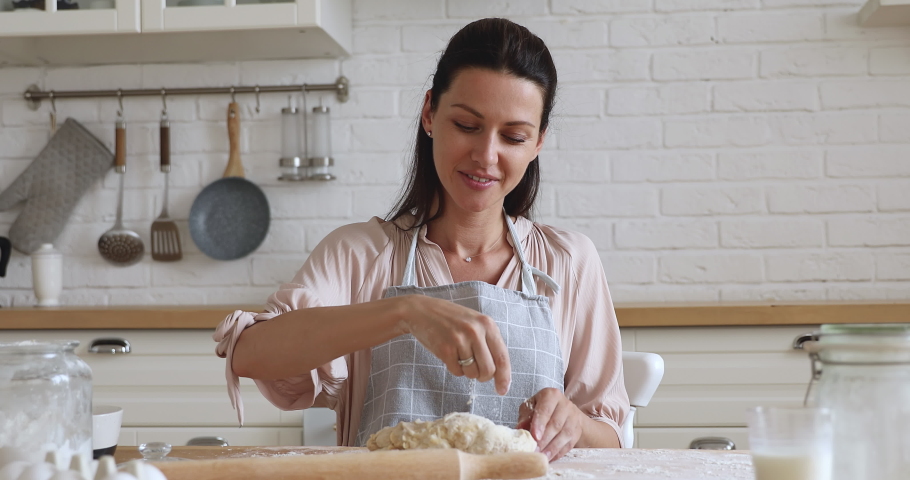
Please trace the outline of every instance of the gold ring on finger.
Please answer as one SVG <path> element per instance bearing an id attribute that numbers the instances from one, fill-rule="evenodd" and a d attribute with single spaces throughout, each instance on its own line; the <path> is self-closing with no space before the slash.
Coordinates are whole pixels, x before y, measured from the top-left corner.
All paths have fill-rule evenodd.
<path id="1" fill-rule="evenodd" d="M 474 356 L 472 356 L 468 358 L 463 360 L 460 359 L 457 361 L 459 365 L 463 367 L 471 365 L 475 362 L 475 360 Z"/>

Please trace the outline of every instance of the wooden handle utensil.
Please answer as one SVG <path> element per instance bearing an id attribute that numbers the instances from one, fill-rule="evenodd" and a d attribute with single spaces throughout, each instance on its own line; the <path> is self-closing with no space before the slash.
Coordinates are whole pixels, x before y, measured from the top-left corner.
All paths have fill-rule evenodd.
<path id="1" fill-rule="evenodd" d="M 240 156 L 240 137 L 241 133 L 240 122 L 240 108 L 237 103 L 233 102 L 229 104 L 227 118 L 229 141 L 229 157 L 227 166 L 222 177 L 244 177 L 243 165 Z"/>
<path id="2" fill-rule="evenodd" d="M 115 128 L 115 166 L 118 167 L 117 171 L 121 173 L 125 171 L 126 153 L 126 126 L 125 122 L 121 120 L 117 120 Z"/>
<path id="3" fill-rule="evenodd" d="M 353 454 L 312 455 L 208 460 L 173 462 L 158 462 L 153 464 L 162 471 L 169 480 L 248 480 L 252 479 L 273 480 L 354 480 L 382 479 L 395 480 L 469 480 L 492 479 L 527 479 L 547 475 L 548 465 L 547 457 L 539 453 L 518 452 L 487 455 L 468 454 L 454 449 L 428 449 L 426 450 L 388 451 Z"/>

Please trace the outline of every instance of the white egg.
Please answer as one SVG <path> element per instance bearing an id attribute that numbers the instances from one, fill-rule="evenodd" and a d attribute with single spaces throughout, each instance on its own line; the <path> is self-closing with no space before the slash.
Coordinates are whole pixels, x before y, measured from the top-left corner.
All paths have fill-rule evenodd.
<path id="1" fill-rule="evenodd" d="M 102 456 L 98 461 L 97 468 L 95 472 L 94 480 L 103 480 L 117 473 L 117 470 L 113 456 Z"/>
<path id="2" fill-rule="evenodd" d="M 57 471 L 53 465 L 46 463 L 33 463 L 27 467 L 22 472 L 16 480 L 49 480 Z"/>
<path id="3" fill-rule="evenodd" d="M 0 480 L 17 480 L 23 471 L 32 464 L 29 462 L 20 460 L 16 460 L 6 464 L 3 468 L 0 468 Z"/>
<path id="4" fill-rule="evenodd" d="M 122 472 L 118 472 L 114 474 L 103 478 L 103 480 L 137 480 L 135 476 Z"/>
<path id="5" fill-rule="evenodd" d="M 69 470 L 77 472 L 86 479 L 93 479 L 93 472 L 91 462 L 91 458 L 80 454 L 72 455 Z"/>
<path id="6" fill-rule="evenodd" d="M 59 453 L 54 450 L 49 450 L 46 454 L 44 459 L 45 463 L 48 463 L 54 466 L 55 469 L 60 469 L 61 466 L 60 463 Z"/>
<path id="7" fill-rule="evenodd" d="M 84 477 L 80 473 L 76 471 L 66 470 L 58 470 L 50 480 L 84 480 Z"/>
<path id="8" fill-rule="evenodd" d="M 30 457 L 27 452 L 19 448 L 6 446 L 7 447 L 0 447 L 0 468 L 14 461 L 27 461 Z"/>

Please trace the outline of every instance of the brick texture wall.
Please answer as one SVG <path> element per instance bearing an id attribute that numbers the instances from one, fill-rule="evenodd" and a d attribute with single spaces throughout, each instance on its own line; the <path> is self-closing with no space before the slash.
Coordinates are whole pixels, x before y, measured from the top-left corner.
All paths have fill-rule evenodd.
<path id="1" fill-rule="evenodd" d="M 282 282 L 290 279 L 313 247 L 334 227 L 386 213 L 398 189 L 413 140 L 419 103 L 440 50 L 452 33 L 471 19 L 503 15 L 527 26 L 546 40 L 556 58 L 561 84 L 553 130 L 541 158 L 543 183 L 537 219 L 586 233 L 598 246 L 616 302 L 910 300 L 910 27 L 862 29 L 855 22 L 861 0 L 528 0 L 508 2 L 484 0 L 354 0 L 354 55 L 345 60 L 308 60 L 179 65 L 123 65 L 73 68 L 0 68 L 0 189 L 9 185 L 41 149 L 48 137 L 48 104 L 32 113 L 19 96 L 33 82 L 46 89 L 139 88 L 329 82 L 342 73 L 351 80 L 352 98 L 346 105 L 324 96 L 334 115 L 332 130 L 337 182 L 288 184 L 277 181 L 280 140 L 279 110 L 288 100 L 281 94 L 263 95 L 260 114 L 251 95 L 237 97 L 243 107 L 242 153 L 249 178 L 265 189 L 272 207 L 272 226 L 264 245 L 250 257 L 230 262 L 212 261 L 194 247 L 185 225 L 191 203 L 202 187 L 220 176 L 227 158 L 226 97 L 170 98 L 173 162 L 170 211 L 182 228 L 185 256 L 179 263 L 142 262 L 126 269 L 110 266 L 96 253 L 96 239 L 114 223 L 117 179 L 113 172 L 86 193 L 57 244 L 65 254 L 65 305 L 260 303 Z M 130 168 L 126 178 L 125 223 L 145 236 L 162 205 L 163 179 L 157 168 L 157 126 L 160 98 L 126 100 Z M 75 117 L 111 146 L 116 105 L 113 100 L 59 100 L 58 115 Z M 33 305 L 29 258 L 16 252 L 0 288 L 0 306 Z M 5 233 L 19 211 L 0 212 L 0 233 Z"/>

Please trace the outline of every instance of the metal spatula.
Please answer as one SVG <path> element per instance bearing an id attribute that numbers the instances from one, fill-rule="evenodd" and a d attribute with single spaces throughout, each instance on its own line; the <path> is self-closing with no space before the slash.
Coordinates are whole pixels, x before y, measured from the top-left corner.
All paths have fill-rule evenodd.
<path id="1" fill-rule="evenodd" d="M 160 124 L 160 167 L 165 176 L 165 186 L 162 209 L 160 214 L 153 223 L 151 227 L 151 246 L 153 260 L 165 262 L 176 261 L 182 259 L 182 253 L 179 232 L 178 228 L 174 221 L 170 219 L 167 208 L 168 204 L 168 178 L 171 167 L 170 162 L 170 152 L 169 121 L 164 110 Z"/>

